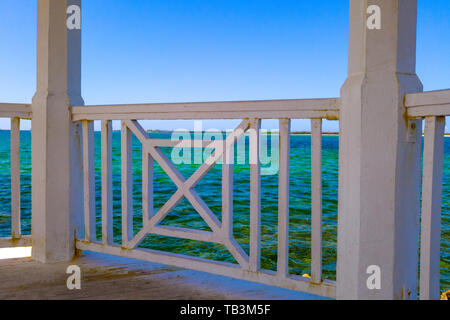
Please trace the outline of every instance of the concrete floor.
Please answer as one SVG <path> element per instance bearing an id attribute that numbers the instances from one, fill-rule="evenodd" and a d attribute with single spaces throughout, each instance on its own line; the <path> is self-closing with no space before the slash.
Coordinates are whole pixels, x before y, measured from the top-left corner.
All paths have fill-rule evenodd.
<path id="1" fill-rule="evenodd" d="M 281 299 L 285 300 L 320 299 L 320 297 L 304 293 L 214 275 L 130 259 L 88 252 L 69 263 L 42 264 L 33 261 L 29 258 L 0 260 L 0 300 L 45 299 L 60 299 L 64 300 L 81 299 L 95 299 L 116 300 L 120 299 L 173 300 L 272 300 Z M 66 270 L 68 265 L 78 265 L 82 271 L 81 290 L 68 290 L 66 284 L 68 276 Z"/>

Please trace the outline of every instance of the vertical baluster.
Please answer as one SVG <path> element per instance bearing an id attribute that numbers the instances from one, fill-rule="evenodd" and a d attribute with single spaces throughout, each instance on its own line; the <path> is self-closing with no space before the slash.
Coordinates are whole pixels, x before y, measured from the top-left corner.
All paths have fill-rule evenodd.
<path id="1" fill-rule="evenodd" d="M 96 217 L 95 210 L 96 212 L 95 201 L 95 155 L 94 130 L 94 125 L 93 121 L 87 121 L 82 121 L 83 145 L 83 158 L 84 192 L 84 213 L 85 235 L 85 240 L 91 242 L 96 240 Z"/>
<path id="2" fill-rule="evenodd" d="M 234 160 L 234 143 L 227 149 L 225 142 L 224 144 L 224 151 L 222 169 L 222 227 L 227 239 L 231 239 L 233 236 L 233 182 Z"/>
<path id="3" fill-rule="evenodd" d="M 143 225 L 146 225 L 148 220 L 154 215 L 154 207 L 153 186 L 154 164 L 154 160 L 143 144 L 142 167 L 142 183 L 143 217 Z"/>
<path id="4" fill-rule="evenodd" d="M 261 226 L 261 181 L 260 170 L 261 172 L 260 163 L 260 137 L 261 119 L 252 119 L 250 129 L 250 173 L 250 262 L 249 267 L 251 271 L 257 271 L 260 267 L 260 248 Z"/>
<path id="5" fill-rule="evenodd" d="M 426 122 L 424 146 L 423 165 L 422 200 L 421 250 L 420 265 L 420 299 L 439 299 L 440 287 L 440 249 L 441 231 L 440 227 L 441 221 L 442 177 L 443 171 L 443 151 L 444 141 L 445 117 L 427 117 Z"/>
<path id="6" fill-rule="evenodd" d="M 279 276 L 283 277 L 287 277 L 289 273 L 289 267 L 288 263 L 289 259 L 289 175 L 290 171 L 289 167 L 290 159 L 290 143 L 291 119 L 280 119 L 279 122 L 279 188 L 278 197 L 278 247 L 277 270 Z"/>
<path id="7" fill-rule="evenodd" d="M 102 240 L 103 244 L 113 244 L 113 227 L 112 204 L 112 121 L 108 121 L 102 120 L 101 146 L 102 176 Z"/>
<path id="8" fill-rule="evenodd" d="M 320 283 L 322 280 L 322 167 L 321 163 L 322 149 L 322 119 L 312 119 L 311 122 L 311 209 L 311 260 L 311 278 L 313 283 Z"/>
<path id="9" fill-rule="evenodd" d="M 10 142 L 11 154 L 11 220 L 11 231 L 12 239 L 19 239 L 21 236 L 21 230 L 20 185 L 20 118 L 16 117 L 11 119 L 11 138 Z"/>
<path id="10" fill-rule="evenodd" d="M 131 130 L 127 127 L 126 123 L 122 120 L 121 141 L 121 164 L 122 186 L 122 246 L 126 248 L 128 241 L 132 240 L 133 234 L 133 181 L 132 158 L 132 137 Z"/>

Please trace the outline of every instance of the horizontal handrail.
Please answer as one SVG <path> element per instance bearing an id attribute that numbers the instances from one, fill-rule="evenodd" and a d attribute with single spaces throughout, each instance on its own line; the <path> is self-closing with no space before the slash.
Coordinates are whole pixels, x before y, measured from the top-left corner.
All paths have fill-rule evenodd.
<path id="1" fill-rule="evenodd" d="M 107 105 L 85 106 L 76 106 L 72 108 L 73 121 L 88 120 L 144 120 L 149 119 L 168 120 L 191 119 L 234 119 L 251 118 L 270 119 L 289 118 L 293 119 L 298 118 L 323 118 L 331 120 L 338 120 L 339 116 L 340 98 L 331 98 L 329 99 L 314 99 L 280 100 L 242 101 L 220 102 L 176 103 L 146 104 Z"/>
<path id="2" fill-rule="evenodd" d="M 23 119 L 31 119 L 32 117 L 31 105 L 27 104 L 4 103 L 3 103 L 0 103 L 0 117 L 11 118 L 13 118 L 17 117 Z"/>
<path id="3" fill-rule="evenodd" d="M 405 97 L 405 105 L 409 117 L 415 117 L 438 116 L 450 116 L 450 89 L 445 90 L 431 91 L 420 93 L 407 94 Z"/>

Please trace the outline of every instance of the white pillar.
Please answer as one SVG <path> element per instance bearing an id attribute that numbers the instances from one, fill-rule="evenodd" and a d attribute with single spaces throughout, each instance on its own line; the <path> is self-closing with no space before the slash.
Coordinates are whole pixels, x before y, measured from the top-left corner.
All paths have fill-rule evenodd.
<path id="1" fill-rule="evenodd" d="M 341 135 L 340 140 L 340 156 L 337 285 L 338 299 L 415 299 L 417 295 L 420 165 L 421 135 L 421 122 L 406 120 L 403 100 L 405 93 L 422 92 L 422 85 L 415 72 L 417 0 L 350 0 L 350 40 L 348 77 L 341 91 L 342 104 L 340 116 Z M 371 265 L 380 267 L 381 289 L 369 289 L 367 282 L 370 275 L 367 270 Z M 374 5 L 380 8 L 381 19 L 380 29 L 371 29 L 376 22 L 374 14 L 379 14 Z"/>
<path id="2" fill-rule="evenodd" d="M 81 34 L 68 33 L 66 12 L 68 4 L 74 1 L 58 0 L 37 0 L 37 90 L 32 103 L 33 116 L 32 123 L 32 215 L 33 259 L 43 262 L 64 261 L 73 259 L 76 218 L 80 204 L 74 205 L 81 194 L 79 187 L 80 168 L 77 164 L 81 157 L 79 140 L 76 135 L 76 128 L 71 120 L 70 103 L 82 104 L 80 85 L 80 53 L 74 52 L 80 49 L 79 38 Z M 69 55 L 68 48 L 72 51 Z"/>
<path id="3" fill-rule="evenodd" d="M 67 0 L 68 15 L 78 15 L 78 12 L 71 11 L 75 5 L 79 10 L 80 26 L 74 26 L 67 30 L 68 64 L 68 88 L 69 102 L 71 106 L 84 106 L 84 101 L 81 92 L 81 54 L 82 40 L 81 17 L 81 10 L 82 0 Z M 83 218 L 84 203 L 83 190 L 83 175 L 82 142 L 82 130 L 81 121 L 71 126 L 71 171 L 71 204 L 70 204 L 72 215 L 77 231 L 78 238 L 84 237 Z M 89 130 L 93 131 L 93 126 L 90 126 Z"/>

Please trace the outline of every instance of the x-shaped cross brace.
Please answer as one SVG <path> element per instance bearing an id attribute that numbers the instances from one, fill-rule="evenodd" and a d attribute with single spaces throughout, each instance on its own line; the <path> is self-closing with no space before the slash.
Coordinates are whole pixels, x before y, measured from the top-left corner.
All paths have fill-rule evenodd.
<path id="1" fill-rule="evenodd" d="M 181 173 L 158 147 L 155 139 L 151 139 L 147 133 L 137 121 L 126 120 L 124 123 L 134 134 L 142 144 L 144 152 L 148 152 L 151 156 L 161 167 L 168 175 L 178 188 L 168 201 L 159 209 L 157 213 L 149 218 L 144 218 L 143 227 L 134 238 L 122 245 L 130 249 L 136 248 L 144 239 L 148 234 L 156 234 L 223 244 L 230 252 L 236 260 L 243 268 L 247 268 L 249 259 L 246 253 L 235 240 L 233 236 L 228 230 L 224 230 L 221 223 L 203 200 L 194 189 L 198 183 L 210 170 L 217 162 L 221 158 L 225 155 L 232 146 L 234 148 L 235 142 L 242 137 L 249 128 L 251 124 L 249 120 L 243 120 L 239 126 L 223 141 L 219 140 L 210 141 L 207 147 L 216 149 L 210 156 L 195 172 L 187 181 Z M 168 214 L 184 197 L 188 200 L 204 220 L 213 232 L 202 231 L 180 228 L 167 227 L 158 225 Z M 218 148 L 218 144 L 223 144 L 222 148 Z"/>

